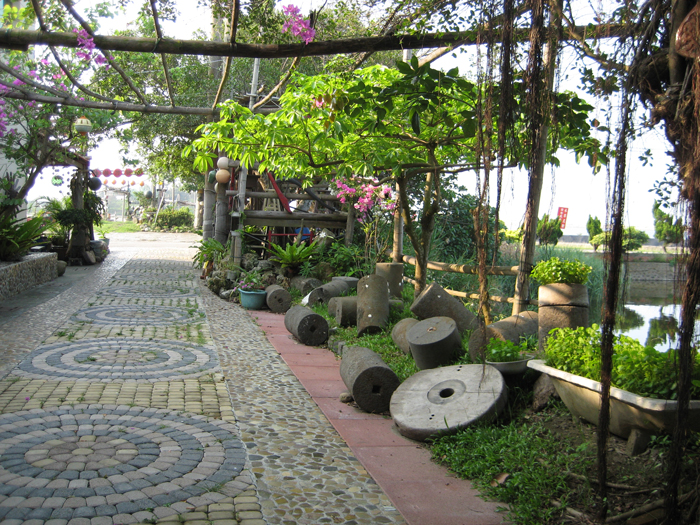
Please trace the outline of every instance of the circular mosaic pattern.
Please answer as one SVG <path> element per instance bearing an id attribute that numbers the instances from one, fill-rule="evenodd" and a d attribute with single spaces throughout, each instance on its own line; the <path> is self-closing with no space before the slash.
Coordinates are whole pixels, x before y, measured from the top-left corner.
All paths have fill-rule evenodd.
<path id="1" fill-rule="evenodd" d="M 150 298 L 169 298 L 192 297 L 197 295 L 196 291 L 192 288 L 184 286 L 163 285 L 154 283 L 153 285 L 147 285 L 143 284 L 139 285 L 119 286 L 110 287 L 100 291 L 100 295 L 120 297 L 137 297 L 141 298 L 147 296 Z"/>
<path id="2" fill-rule="evenodd" d="M 128 409 L 92 405 L 82 409 L 63 407 L 57 409 L 24 411 L 0 416 L 0 494 L 7 497 L 0 502 L 0 519 L 37 520 L 107 517 L 114 517 L 114 523 L 121 522 L 124 515 L 149 512 L 217 490 L 237 476 L 243 468 L 246 453 L 233 425 L 201 416 L 182 415 L 169 410 L 134 407 Z"/>
<path id="3" fill-rule="evenodd" d="M 173 272 L 157 273 L 147 272 L 149 273 L 125 274 L 117 273 L 112 278 L 113 280 L 130 282 L 151 281 L 157 282 L 168 281 L 193 281 L 194 277 L 191 272 Z"/>
<path id="4" fill-rule="evenodd" d="M 89 339 L 72 342 L 63 342 L 42 346 L 27 356 L 14 371 L 14 374 L 35 379 L 87 380 L 91 381 L 110 382 L 146 380 L 151 382 L 177 380 L 197 377 L 219 370 L 217 354 L 213 349 L 184 342 L 161 340 L 157 341 L 133 338 L 111 338 L 109 339 Z"/>
<path id="5" fill-rule="evenodd" d="M 195 322 L 203 319 L 203 314 L 195 309 L 195 311 L 182 308 L 161 306 L 122 305 L 89 307 L 73 314 L 72 321 L 87 322 L 104 325 L 125 326 L 162 326 Z"/>

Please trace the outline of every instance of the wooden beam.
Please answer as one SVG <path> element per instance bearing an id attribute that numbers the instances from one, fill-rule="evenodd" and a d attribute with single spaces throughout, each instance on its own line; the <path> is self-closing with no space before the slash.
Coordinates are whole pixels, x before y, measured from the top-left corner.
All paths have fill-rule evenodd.
<path id="1" fill-rule="evenodd" d="M 440 262 L 428 261 L 427 265 L 427 269 L 456 273 L 469 274 L 478 274 L 478 266 L 453 264 Z M 517 276 L 519 266 L 514 266 L 510 267 L 506 266 L 493 266 L 487 268 L 487 274 L 492 275 Z M 411 256 L 403 255 L 402 261 L 412 265 L 416 265 L 416 258 Z"/>
<path id="2" fill-rule="evenodd" d="M 275 192 L 254 192 L 248 191 L 246 194 L 246 198 L 270 198 L 277 199 L 278 197 Z M 314 198 L 307 194 L 287 194 L 289 193 L 283 195 L 290 200 L 317 200 Z M 339 197 L 330 195 L 326 196 L 319 195 L 321 201 L 339 201 Z M 233 190 L 227 190 L 227 196 L 232 196 L 237 194 L 237 192 Z"/>
<path id="3" fill-rule="evenodd" d="M 335 222 L 345 224 L 347 218 L 347 214 L 343 212 L 324 214 L 326 213 L 293 212 L 292 214 L 285 212 L 254 210 L 245 210 L 245 223 L 249 224 L 251 219 L 276 220 L 284 220 L 293 219 L 299 222 L 302 218 L 306 221 L 312 221 L 319 220 L 327 222 Z"/>
<path id="4" fill-rule="evenodd" d="M 13 90 L 2 94 L 2 98 L 7 98 L 23 100 L 31 100 L 46 103 L 60 104 L 69 106 L 116 111 L 128 111 L 147 113 L 179 114 L 198 115 L 211 115 L 218 116 L 218 110 L 210 108 L 169 106 L 157 106 L 136 104 L 121 102 L 96 102 L 84 100 L 80 100 L 70 96 L 65 98 L 41 95 L 23 91 Z"/>
<path id="5" fill-rule="evenodd" d="M 184 54 L 210 56 L 262 58 L 281 58 L 303 56 L 316 56 L 409 49 L 435 48 L 459 42 L 463 45 L 477 44 L 477 31 L 433 33 L 420 35 L 394 35 L 312 42 L 308 44 L 247 44 L 198 40 L 163 39 L 135 37 L 94 35 L 94 43 L 101 51 L 120 51 L 146 53 Z M 12 49 L 26 49 L 34 45 L 50 45 L 73 48 L 79 47 L 76 33 L 36 31 L 13 29 L 0 30 L 0 47 Z M 587 38 L 605 38 L 626 36 L 628 31 L 623 25 L 576 26 L 572 31 L 580 32 Z M 515 39 L 522 40 L 527 36 L 527 29 L 519 29 L 515 35 Z"/>
<path id="6" fill-rule="evenodd" d="M 246 216 L 245 225 L 249 225 L 263 227 L 281 227 L 298 228 L 302 227 L 302 220 L 303 222 L 303 226 L 309 227 L 333 229 L 345 229 L 346 225 L 344 221 L 331 221 L 323 220 L 324 214 L 318 214 L 318 219 L 308 220 L 310 219 L 271 219 L 255 218 L 251 219 Z M 293 217 L 294 214 L 289 217 Z"/>
<path id="7" fill-rule="evenodd" d="M 445 289 L 446 292 L 452 296 L 470 299 L 479 299 L 480 295 L 475 293 L 469 294 L 471 293 L 457 291 L 449 289 Z M 493 302 L 508 303 L 516 303 L 515 298 L 510 297 L 496 296 L 490 296 L 489 300 Z M 416 280 L 404 276 L 403 279 L 406 282 L 415 286 L 418 284 Z M 538 301 L 529 301 L 529 304 L 536 306 L 538 306 Z"/>

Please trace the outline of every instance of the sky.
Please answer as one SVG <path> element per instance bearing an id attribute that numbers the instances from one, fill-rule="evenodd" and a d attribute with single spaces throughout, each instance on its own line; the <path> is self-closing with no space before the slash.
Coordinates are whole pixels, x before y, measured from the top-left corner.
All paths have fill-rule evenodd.
<path id="1" fill-rule="evenodd" d="M 555 217 L 559 207 L 568 208 L 568 218 L 564 233 L 568 235 L 586 235 L 585 225 L 589 215 L 597 216 L 605 225 L 607 173 L 603 171 L 594 175 L 586 163 L 577 164 L 571 154 L 560 153 L 561 167 L 554 169 L 546 168 L 539 217 L 546 213 Z M 653 186 L 655 180 L 662 178 L 666 171 L 668 144 L 662 132 L 656 130 L 650 132 L 632 145 L 629 161 L 629 177 L 626 210 L 626 224 L 644 231 L 653 237 L 653 219 L 652 214 L 653 196 L 649 191 Z M 512 170 L 504 176 L 503 197 L 500 214 L 509 229 L 516 229 L 523 221 L 528 184 L 527 172 Z M 197 2 L 179 0 L 180 20 L 176 25 L 164 24 L 164 33 L 188 39 L 197 30 L 209 31 L 209 12 L 196 7 Z M 114 140 L 106 140 L 88 153 L 92 157 L 91 168 L 122 168 L 118 143 Z M 454 58 L 448 56 L 437 62 L 436 66 L 447 69 L 457 66 L 462 73 L 474 71 L 473 53 L 463 53 Z M 50 185 L 51 173 L 45 172 L 42 180 L 38 181 L 28 196 L 30 200 L 43 196 L 59 196 L 59 190 Z M 577 90 L 576 72 L 561 81 L 560 89 Z M 475 190 L 475 176 L 466 174 L 461 176 L 460 183 L 470 191 Z M 645 166 L 636 158 L 647 149 L 652 149 L 653 157 L 650 165 Z M 105 24 L 105 29 L 120 27 L 121 18 Z M 298 4 L 304 12 L 308 12 L 308 0 Z M 596 103 L 589 95 L 579 94 L 595 107 Z M 495 205 L 495 191 L 491 203 Z"/>

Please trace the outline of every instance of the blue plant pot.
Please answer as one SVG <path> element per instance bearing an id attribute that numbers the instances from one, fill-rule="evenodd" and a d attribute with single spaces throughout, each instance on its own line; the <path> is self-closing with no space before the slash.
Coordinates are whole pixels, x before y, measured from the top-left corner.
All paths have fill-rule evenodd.
<path id="1" fill-rule="evenodd" d="M 240 290 L 240 300 L 241 304 L 245 309 L 258 310 L 262 309 L 266 302 L 266 292 L 263 290 Z"/>

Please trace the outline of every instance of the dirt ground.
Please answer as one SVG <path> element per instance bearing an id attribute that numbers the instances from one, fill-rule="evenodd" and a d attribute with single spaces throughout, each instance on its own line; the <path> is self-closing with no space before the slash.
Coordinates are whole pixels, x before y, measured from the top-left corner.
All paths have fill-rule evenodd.
<path id="1" fill-rule="evenodd" d="M 608 444 L 608 483 L 609 519 L 647 507 L 664 498 L 664 458 L 671 439 L 667 436 L 654 438 L 646 451 L 634 458 L 626 454 L 626 440 L 611 435 Z M 547 429 L 562 440 L 579 446 L 585 444 L 592 460 L 585 477 L 571 476 L 567 480 L 576 497 L 566 505 L 570 509 L 563 517 L 560 523 L 593 523 L 597 510 L 595 493 L 597 476 L 595 459 L 596 449 L 596 426 L 573 417 L 561 403 L 556 409 L 550 408 L 543 413 L 526 415 L 532 421 L 540 420 Z M 694 488 L 700 469 L 700 454 L 696 446 L 687 450 L 685 476 L 681 494 L 686 494 Z M 639 516 L 613 521 L 620 524 L 650 525 L 661 522 L 664 514 L 661 507 L 642 512 Z M 690 498 L 684 507 L 686 513 L 695 504 L 695 498 Z"/>

